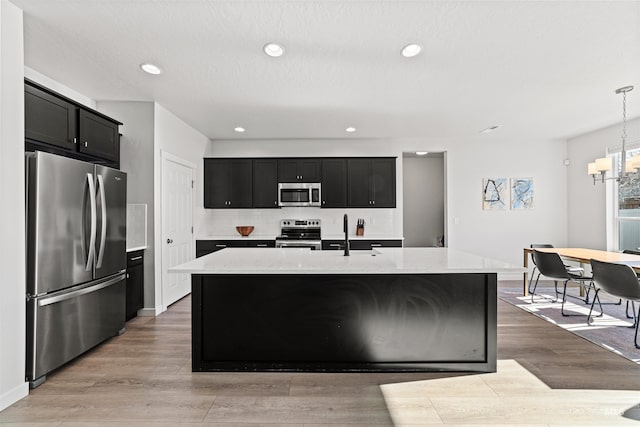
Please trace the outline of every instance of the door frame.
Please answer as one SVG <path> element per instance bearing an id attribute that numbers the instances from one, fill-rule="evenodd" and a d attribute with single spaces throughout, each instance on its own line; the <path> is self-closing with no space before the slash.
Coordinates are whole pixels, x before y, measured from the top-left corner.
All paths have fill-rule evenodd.
<path id="1" fill-rule="evenodd" d="M 195 182 L 192 186 L 192 207 L 191 224 L 193 228 L 193 202 L 195 199 L 195 183 L 197 167 L 194 163 L 161 149 L 160 154 L 161 159 L 160 164 L 160 213 L 159 217 L 160 221 L 159 228 L 160 241 L 155 243 L 156 252 L 159 256 L 159 264 L 160 265 L 159 274 L 156 269 L 156 283 L 160 283 L 160 287 L 156 286 L 156 292 L 160 292 L 160 298 L 161 312 L 166 311 L 168 306 L 165 301 L 164 290 L 165 259 L 164 252 L 165 247 L 164 242 L 166 238 L 164 234 L 164 220 L 165 216 L 163 199 L 164 191 L 163 185 L 165 176 L 165 161 L 171 161 L 191 169 L 192 182 Z M 194 235 L 192 232 L 191 239 L 191 255 L 195 256 L 194 239 Z"/>

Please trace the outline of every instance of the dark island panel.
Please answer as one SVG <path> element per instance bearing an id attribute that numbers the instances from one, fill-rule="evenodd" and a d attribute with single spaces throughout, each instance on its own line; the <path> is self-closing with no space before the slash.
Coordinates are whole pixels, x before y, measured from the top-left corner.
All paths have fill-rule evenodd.
<path id="1" fill-rule="evenodd" d="M 472 274 L 322 275 L 193 275 L 193 371 L 230 370 L 353 371 L 457 370 L 490 372 L 496 369 L 496 273 L 476 273 Z"/>

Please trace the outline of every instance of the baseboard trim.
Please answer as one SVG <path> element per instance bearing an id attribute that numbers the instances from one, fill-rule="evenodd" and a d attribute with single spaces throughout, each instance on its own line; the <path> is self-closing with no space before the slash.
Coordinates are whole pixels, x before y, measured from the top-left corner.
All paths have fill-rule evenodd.
<path id="1" fill-rule="evenodd" d="M 498 280 L 518 280 L 522 281 L 523 279 L 523 274 L 524 272 L 520 273 L 499 273 L 498 276 Z"/>
<path id="2" fill-rule="evenodd" d="M 154 317 L 158 314 L 156 314 L 156 309 L 154 308 L 144 308 L 139 310 L 138 309 L 137 315 L 143 317 Z"/>
<path id="3" fill-rule="evenodd" d="M 17 386 L 5 393 L 0 396 L 0 412 L 28 395 L 29 393 L 29 386 L 27 382 L 24 383 Z"/>

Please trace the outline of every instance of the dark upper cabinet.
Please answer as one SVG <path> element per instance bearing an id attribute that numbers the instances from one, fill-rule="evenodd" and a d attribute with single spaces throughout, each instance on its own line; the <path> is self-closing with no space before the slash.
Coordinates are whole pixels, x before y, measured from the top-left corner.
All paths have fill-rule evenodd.
<path id="1" fill-rule="evenodd" d="M 204 208 L 227 208 L 229 199 L 229 189 L 230 183 L 228 160 L 224 159 L 210 159 L 204 158 Z"/>
<path id="2" fill-rule="evenodd" d="M 79 110 L 79 133 L 78 148 L 80 152 L 92 155 L 98 157 L 114 161 L 119 157 L 119 140 L 118 125 L 111 121 L 105 119 L 89 111 L 83 110 Z"/>
<path id="3" fill-rule="evenodd" d="M 321 182 L 321 160 L 316 158 L 292 158 L 290 159 L 278 159 L 278 182 Z"/>
<path id="4" fill-rule="evenodd" d="M 348 207 L 372 207 L 370 193 L 370 159 L 362 159 L 348 159 Z"/>
<path id="5" fill-rule="evenodd" d="M 322 201 L 321 207 L 325 208 L 341 208 L 347 206 L 347 160 L 343 158 L 336 159 L 322 159 L 322 177 L 321 181 Z"/>
<path id="6" fill-rule="evenodd" d="M 252 192 L 253 202 L 252 204 L 254 208 L 278 208 L 277 179 L 278 181 L 278 161 L 275 159 L 253 159 L 253 185 Z"/>
<path id="7" fill-rule="evenodd" d="M 252 207 L 252 159 L 234 159 L 230 161 L 230 169 L 231 183 L 229 194 L 230 192 L 230 202 L 229 207 L 234 208 L 248 208 Z"/>
<path id="8" fill-rule="evenodd" d="M 25 138 L 43 142 L 67 149 L 72 150 L 76 150 L 77 134 L 77 107 L 66 101 L 29 85 L 25 85 Z"/>
<path id="9" fill-rule="evenodd" d="M 396 207 L 396 189 L 395 158 L 359 158 L 355 159 L 348 159 L 348 207 L 391 208 Z"/>
<path id="10" fill-rule="evenodd" d="M 97 163 L 106 164 L 113 167 L 119 167 L 120 143 L 118 127 L 121 123 L 31 81 L 25 79 L 25 140 L 26 146 L 29 150 L 38 149 Z"/>
<path id="11" fill-rule="evenodd" d="M 396 158 L 377 158 L 371 160 L 371 191 L 374 207 L 396 207 Z"/>
<path id="12" fill-rule="evenodd" d="M 252 207 L 252 159 L 210 159 L 204 159 L 204 208 L 248 208 Z"/>

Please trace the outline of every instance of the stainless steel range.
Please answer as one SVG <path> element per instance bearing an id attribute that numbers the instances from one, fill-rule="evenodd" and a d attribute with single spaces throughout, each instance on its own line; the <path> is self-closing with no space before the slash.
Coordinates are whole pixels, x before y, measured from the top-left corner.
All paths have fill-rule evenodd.
<path id="1" fill-rule="evenodd" d="M 322 246 L 321 243 L 321 220 L 317 219 L 309 219 L 305 220 L 297 219 L 284 219 L 280 221 L 281 229 L 281 235 L 276 237 L 276 248 L 287 248 L 291 247 L 300 248 L 309 248 L 312 250 L 320 250 Z"/>

